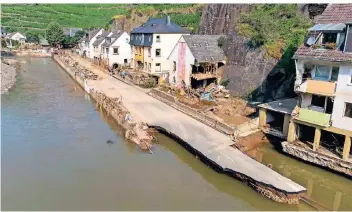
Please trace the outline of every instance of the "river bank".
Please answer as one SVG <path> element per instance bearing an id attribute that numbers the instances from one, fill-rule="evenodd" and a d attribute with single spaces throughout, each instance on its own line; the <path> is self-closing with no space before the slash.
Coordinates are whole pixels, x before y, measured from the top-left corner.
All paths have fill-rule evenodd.
<path id="1" fill-rule="evenodd" d="M 0 71 L 1 77 L 1 94 L 3 94 L 5 93 L 15 85 L 16 79 L 16 67 L 15 67 L 18 62 L 17 60 L 11 59 L 3 59 L 1 62 L 1 73 Z"/>
<path id="2" fill-rule="evenodd" d="M 70 55 L 81 65 L 85 64 L 86 68 L 98 75 L 101 80 L 87 80 L 81 83 L 85 90 L 89 93 L 91 89 L 98 90 L 106 95 L 118 97 L 122 95 L 124 103 L 133 116 L 148 123 L 149 126 L 155 127 L 167 134 L 177 137 L 181 144 L 187 148 L 204 162 L 219 172 L 227 174 L 234 178 L 244 181 L 248 185 L 263 195 L 275 201 L 292 204 L 298 204 L 300 197 L 307 191 L 303 187 L 277 173 L 266 166 L 252 159 L 238 150 L 230 146 L 234 143 L 229 137 L 207 126 L 151 97 L 148 94 L 115 79 L 102 71 L 95 69 L 93 65 L 78 56 Z M 60 64 L 60 58 L 55 54 L 54 59 Z M 62 65 L 66 71 L 66 65 Z"/>

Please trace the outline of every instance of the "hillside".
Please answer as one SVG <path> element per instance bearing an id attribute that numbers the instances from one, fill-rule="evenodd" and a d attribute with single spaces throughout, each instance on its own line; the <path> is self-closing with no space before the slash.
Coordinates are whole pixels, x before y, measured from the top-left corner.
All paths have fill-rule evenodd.
<path id="1" fill-rule="evenodd" d="M 115 17 L 123 16 L 129 18 L 132 13 L 137 14 L 140 16 L 146 16 L 159 17 L 165 14 L 170 14 L 172 20 L 179 25 L 195 30 L 199 24 L 201 15 L 201 11 L 202 5 L 182 4 L 140 4 L 136 5 L 128 4 L 15 4 L 2 4 L 2 26 L 5 27 L 8 32 L 15 31 L 25 32 L 29 30 L 34 30 L 43 31 L 50 21 L 56 21 L 63 27 L 94 28 L 103 27 L 107 27 L 110 21 Z"/>

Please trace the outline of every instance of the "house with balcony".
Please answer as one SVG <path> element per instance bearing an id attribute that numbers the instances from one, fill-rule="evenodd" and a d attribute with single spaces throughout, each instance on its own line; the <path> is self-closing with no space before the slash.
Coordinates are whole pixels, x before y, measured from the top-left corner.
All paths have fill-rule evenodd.
<path id="1" fill-rule="evenodd" d="M 315 25 L 308 30 L 308 34 L 304 43 L 296 52 L 293 57 L 296 64 L 296 73 L 295 90 L 299 98 L 296 108 L 293 110 L 287 138 L 288 143 L 306 136 L 306 141 L 311 133 L 310 139 L 313 140 L 312 147 L 315 152 L 320 148 L 324 149 L 320 143 L 325 142 L 325 149 L 334 148 L 344 161 L 352 161 L 351 156 L 352 118 L 352 5 L 330 4 L 326 9 L 315 21 Z"/>
<path id="2" fill-rule="evenodd" d="M 107 38 L 106 36 L 105 40 L 101 46 L 102 58 L 103 60 L 107 61 L 108 67 L 110 69 L 115 69 L 122 66 L 127 66 L 130 64 L 131 58 L 131 47 L 129 43 L 129 41 L 130 37 L 128 33 L 123 31 L 118 31 L 111 33 Z"/>
<path id="3" fill-rule="evenodd" d="M 279 100 L 259 105 L 259 126 L 263 132 L 287 140 L 281 143 L 284 152 L 309 162 L 352 176 L 351 138 L 352 134 L 352 5 L 330 4 L 321 15 L 316 17 L 314 24 L 308 31 L 304 43 L 298 48 L 293 57 L 296 68 L 296 79 L 294 85 L 294 89 L 297 94 L 297 98 Z"/>
<path id="4" fill-rule="evenodd" d="M 168 59 L 171 67 L 172 67 L 169 73 L 169 83 L 180 87 L 184 86 L 194 88 L 205 87 L 212 83 L 220 84 L 221 74 L 220 68 L 224 66 L 226 62 L 226 58 L 223 51 L 219 45 L 219 40 L 222 35 L 183 35 L 175 45 L 167 59 Z"/>
<path id="5" fill-rule="evenodd" d="M 131 31 L 130 39 L 130 43 L 132 51 L 131 67 L 138 69 L 147 73 L 153 76 L 159 77 L 163 75 L 167 75 L 170 69 L 169 63 L 167 59 L 171 52 L 173 48 L 176 44 L 182 35 L 190 34 L 190 31 L 185 29 L 171 21 L 169 16 L 166 16 L 166 18 L 150 18 L 147 22 Z"/>

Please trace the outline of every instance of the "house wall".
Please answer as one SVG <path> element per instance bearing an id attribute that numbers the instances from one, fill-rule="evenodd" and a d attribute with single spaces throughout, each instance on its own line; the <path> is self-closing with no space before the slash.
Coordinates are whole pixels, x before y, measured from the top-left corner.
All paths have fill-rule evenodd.
<path id="1" fill-rule="evenodd" d="M 151 47 L 151 68 L 150 72 L 153 74 L 157 74 L 161 73 L 157 71 L 155 67 L 156 67 L 157 62 L 161 64 L 161 71 L 163 72 L 167 72 L 171 70 L 170 63 L 167 59 L 171 52 L 174 47 L 182 35 L 183 34 L 153 34 L 153 43 Z M 161 53 L 160 57 L 156 57 L 156 49 L 161 49 Z M 160 36 L 160 42 L 157 42 L 156 36 Z"/>
<path id="2" fill-rule="evenodd" d="M 182 36 L 174 47 L 169 57 L 168 56 L 170 71 L 169 78 L 169 82 L 172 84 L 177 85 L 181 85 L 182 81 L 182 64 L 179 63 L 185 63 L 184 64 L 184 79 L 186 86 L 190 86 L 191 82 L 192 66 L 190 66 L 194 64 L 195 59 L 190 49 L 183 38 Z M 184 61 L 182 62 L 182 60 L 181 56 L 180 58 L 182 45 L 185 45 L 185 52 Z M 174 62 L 176 62 L 176 71 L 173 70 Z"/>
<path id="3" fill-rule="evenodd" d="M 122 65 L 124 65 L 124 59 L 127 59 L 127 63 L 130 63 L 131 61 L 131 47 L 129 43 L 130 36 L 125 32 L 124 32 L 118 39 L 114 41 L 110 47 L 109 52 L 108 58 L 109 60 L 109 67 L 113 67 L 111 66 L 115 63 Z M 118 47 L 119 49 L 119 55 L 113 54 L 113 49 L 114 47 Z"/>
<path id="4" fill-rule="evenodd" d="M 350 65 L 341 65 L 340 68 L 339 73 L 336 90 L 334 102 L 334 106 L 332 116 L 332 126 L 343 129 L 352 131 L 352 118 L 346 117 L 344 116 L 345 110 L 345 102 L 352 103 L 352 85 L 351 81 L 352 73 L 352 64 L 348 64 Z"/>
<path id="5" fill-rule="evenodd" d="M 94 52 L 93 44 L 96 40 L 96 38 L 99 34 L 100 36 L 104 30 L 102 28 L 90 41 L 88 47 L 87 57 L 93 59 L 94 57 L 93 50 Z"/>

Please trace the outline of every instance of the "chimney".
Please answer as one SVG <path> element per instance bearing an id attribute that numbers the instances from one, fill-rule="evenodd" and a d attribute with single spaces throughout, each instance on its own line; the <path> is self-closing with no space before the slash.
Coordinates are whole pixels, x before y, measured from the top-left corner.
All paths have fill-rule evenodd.
<path id="1" fill-rule="evenodd" d="M 167 25 L 170 25 L 170 16 L 168 15 L 167 14 L 166 19 Z"/>

